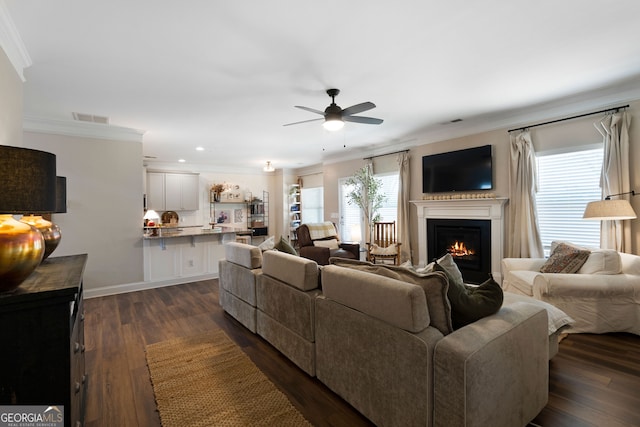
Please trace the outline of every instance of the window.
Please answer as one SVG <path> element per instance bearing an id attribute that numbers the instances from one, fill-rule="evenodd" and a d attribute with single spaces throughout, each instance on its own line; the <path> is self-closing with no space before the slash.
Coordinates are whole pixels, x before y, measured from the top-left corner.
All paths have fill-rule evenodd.
<path id="1" fill-rule="evenodd" d="M 397 206 L 399 182 L 399 173 L 392 173 L 376 175 L 374 176 L 382 181 L 382 192 L 386 197 L 386 199 L 379 211 L 381 221 L 388 222 L 397 221 Z"/>
<path id="2" fill-rule="evenodd" d="M 536 199 L 541 237 L 545 255 L 549 255 L 551 242 L 555 240 L 565 240 L 582 246 L 595 247 L 600 247 L 600 221 L 583 221 L 582 216 L 587 203 L 591 201 L 601 199 L 600 178 L 603 156 L 603 147 L 566 153 L 545 155 L 540 153 L 537 157 L 538 169 L 538 191 Z"/>
<path id="3" fill-rule="evenodd" d="M 363 242 L 364 231 L 362 228 L 361 212 L 358 206 L 348 203 L 347 196 L 354 186 L 345 184 L 348 178 L 341 178 L 339 181 L 339 209 L 340 215 L 339 232 L 341 241 L 348 242 Z"/>
<path id="4" fill-rule="evenodd" d="M 324 209 L 323 202 L 324 198 L 323 191 L 323 187 L 316 187 L 312 188 L 301 188 L 301 202 L 302 200 L 301 216 L 304 223 L 319 223 L 324 221 Z"/>
<path id="5" fill-rule="evenodd" d="M 363 242 L 368 240 L 359 207 L 349 204 L 346 196 L 351 191 L 351 187 L 346 184 L 347 178 L 342 178 L 339 182 L 339 201 L 340 223 L 340 237 L 342 241 L 354 241 Z M 399 174 L 396 172 L 377 175 L 374 176 L 382 182 L 382 193 L 386 196 L 386 200 L 380 210 L 379 210 L 381 221 L 397 221 L 397 205 L 399 182 Z"/>

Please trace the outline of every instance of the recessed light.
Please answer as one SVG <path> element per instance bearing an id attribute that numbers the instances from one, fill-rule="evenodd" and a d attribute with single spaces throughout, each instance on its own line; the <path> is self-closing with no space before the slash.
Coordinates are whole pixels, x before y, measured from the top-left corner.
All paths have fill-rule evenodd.
<path id="1" fill-rule="evenodd" d="M 205 150 L 204 147 L 199 146 L 195 148 L 197 149 L 195 150 L 199 151 L 203 151 Z"/>
<path id="2" fill-rule="evenodd" d="M 178 162 L 183 163 L 187 161 L 184 159 L 179 159 Z"/>

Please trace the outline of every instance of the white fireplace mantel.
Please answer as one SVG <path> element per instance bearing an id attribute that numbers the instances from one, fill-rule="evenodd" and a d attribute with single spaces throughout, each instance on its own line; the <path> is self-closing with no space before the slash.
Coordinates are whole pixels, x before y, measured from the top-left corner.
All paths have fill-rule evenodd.
<path id="1" fill-rule="evenodd" d="M 427 219 L 460 219 L 491 220 L 491 270 L 495 280 L 501 284 L 501 262 L 504 252 L 504 210 L 509 198 L 479 198 L 476 199 L 417 200 L 409 202 L 417 206 L 419 245 L 419 266 L 427 265 Z"/>

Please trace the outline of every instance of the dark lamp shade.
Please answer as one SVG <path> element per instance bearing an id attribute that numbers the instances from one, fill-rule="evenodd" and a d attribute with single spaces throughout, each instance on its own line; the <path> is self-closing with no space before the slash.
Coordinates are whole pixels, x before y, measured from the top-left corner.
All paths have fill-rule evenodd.
<path id="1" fill-rule="evenodd" d="M 50 213 L 54 212 L 56 208 L 56 156 L 51 153 L 25 148 L 0 145 L 0 214 Z"/>
<path id="2" fill-rule="evenodd" d="M 56 208 L 54 213 L 67 213 L 66 183 L 66 177 L 56 176 Z"/>

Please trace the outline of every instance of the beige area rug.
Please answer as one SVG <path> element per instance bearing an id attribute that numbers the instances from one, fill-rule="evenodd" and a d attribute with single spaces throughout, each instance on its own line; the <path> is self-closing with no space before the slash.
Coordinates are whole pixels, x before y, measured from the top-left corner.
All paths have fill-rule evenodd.
<path id="1" fill-rule="evenodd" d="M 305 426 L 311 425 L 295 408 L 284 395 L 222 331 L 218 331 L 147 345 L 146 356 L 161 422 L 164 427 L 211 426 Z"/>

